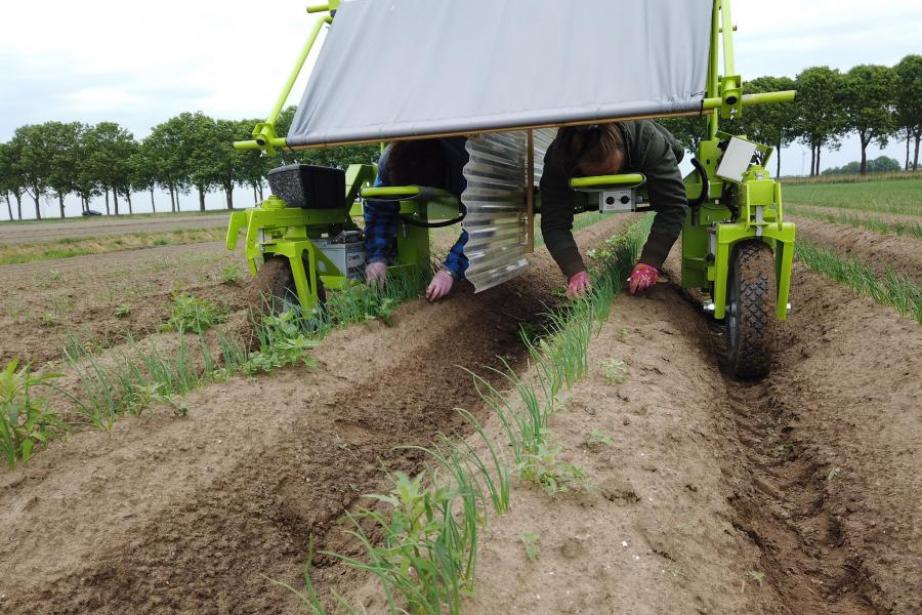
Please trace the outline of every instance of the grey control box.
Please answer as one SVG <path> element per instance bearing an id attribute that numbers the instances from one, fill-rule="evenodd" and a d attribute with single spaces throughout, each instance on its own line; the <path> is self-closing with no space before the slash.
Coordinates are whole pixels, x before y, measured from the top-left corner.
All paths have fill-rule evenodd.
<path id="1" fill-rule="evenodd" d="M 603 191 L 599 195 L 599 213 L 619 213 L 636 211 L 637 201 L 635 190 L 631 189 L 620 189 Z"/>
<path id="2" fill-rule="evenodd" d="M 350 279 L 364 281 L 365 254 L 364 240 L 361 233 L 356 231 L 345 231 L 336 237 L 331 239 L 322 238 L 312 240 L 315 246 L 343 273 Z M 318 270 L 321 275 L 328 275 L 336 272 L 325 271 L 326 265 L 323 261 L 318 261 Z"/>

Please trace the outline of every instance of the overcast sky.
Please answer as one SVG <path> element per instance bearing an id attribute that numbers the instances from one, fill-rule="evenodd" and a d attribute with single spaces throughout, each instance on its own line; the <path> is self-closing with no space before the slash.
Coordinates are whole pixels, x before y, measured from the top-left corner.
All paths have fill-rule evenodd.
<path id="1" fill-rule="evenodd" d="M 93 122 L 113 119 L 142 139 L 154 125 L 180 112 L 200 110 L 215 117 L 232 118 L 265 116 L 280 89 L 315 17 L 304 14 L 305 1 L 207 0 L 160 0 L 146 4 L 121 0 L 1 0 L 0 15 L 0 140 L 8 140 L 17 126 L 51 120 Z M 909 53 L 922 53 L 922 0 L 887 0 L 879 3 L 865 0 L 735 0 L 733 18 L 739 29 L 736 40 L 737 69 L 746 79 L 767 74 L 793 76 L 807 66 L 826 64 L 844 70 L 861 63 L 894 64 Z M 825 154 L 824 163 L 842 164 L 858 157 L 857 145 L 848 142 L 840 153 Z M 799 173 L 802 158 L 797 147 L 786 153 L 785 173 Z M 887 152 L 902 160 L 899 146 L 892 146 Z M 298 100 L 303 84 L 293 93 L 292 102 Z"/>

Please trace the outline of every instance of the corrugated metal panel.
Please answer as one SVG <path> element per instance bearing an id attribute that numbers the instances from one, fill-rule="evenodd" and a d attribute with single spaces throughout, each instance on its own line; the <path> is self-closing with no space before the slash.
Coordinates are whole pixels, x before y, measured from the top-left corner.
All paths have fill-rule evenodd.
<path id="1" fill-rule="evenodd" d="M 522 131 L 486 134 L 468 140 L 467 147 L 470 159 L 463 172 L 468 185 L 462 197 L 468 212 L 463 225 L 470 236 L 465 252 L 471 262 L 465 276 L 474 284 L 477 293 L 519 276 L 527 267 L 525 238 L 526 226 L 525 208 L 526 158 L 526 133 Z"/>
<path id="2" fill-rule="evenodd" d="M 557 128 L 546 128 L 533 130 L 534 155 L 534 178 L 536 187 L 543 174 L 545 153 L 553 141 L 556 137 L 558 130 Z"/>

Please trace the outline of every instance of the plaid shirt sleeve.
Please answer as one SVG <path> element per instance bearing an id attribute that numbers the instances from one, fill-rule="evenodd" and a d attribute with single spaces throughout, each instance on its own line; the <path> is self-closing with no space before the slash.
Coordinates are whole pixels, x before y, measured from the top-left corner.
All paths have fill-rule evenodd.
<path id="1" fill-rule="evenodd" d="M 469 265 L 469 261 L 467 257 L 464 253 L 464 248 L 469 239 L 469 235 L 467 231 L 463 229 L 457 242 L 453 245 L 444 262 L 444 266 L 457 279 L 464 279 L 466 271 Z"/>
<path id="2" fill-rule="evenodd" d="M 395 255 L 396 239 L 398 228 L 398 221 L 399 203 L 392 201 L 366 201 L 364 207 L 366 259 L 368 263 L 379 262 L 390 263 Z M 379 187 L 389 185 L 386 166 L 387 162 L 385 155 L 381 157 L 378 173 L 374 186 Z"/>

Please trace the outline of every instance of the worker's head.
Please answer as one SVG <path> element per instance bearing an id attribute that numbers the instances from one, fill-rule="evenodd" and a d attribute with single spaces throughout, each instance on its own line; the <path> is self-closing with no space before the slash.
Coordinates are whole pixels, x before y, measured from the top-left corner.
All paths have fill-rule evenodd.
<path id="1" fill-rule="evenodd" d="M 391 144 L 388 156 L 388 171 L 390 175 L 390 183 L 397 186 L 406 185 L 417 185 L 440 188 L 444 188 L 446 161 L 444 150 L 438 140 L 429 139 L 427 140 L 401 141 Z"/>
<path id="2" fill-rule="evenodd" d="M 626 151 L 621 132 L 616 123 L 608 123 L 585 126 L 565 127 L 560 130 L 558 137 L 567 172 L 573 175 L 592 176 L 616 174 L 622 170 L 626 160 Z"/>

